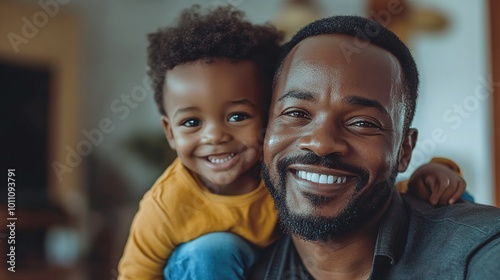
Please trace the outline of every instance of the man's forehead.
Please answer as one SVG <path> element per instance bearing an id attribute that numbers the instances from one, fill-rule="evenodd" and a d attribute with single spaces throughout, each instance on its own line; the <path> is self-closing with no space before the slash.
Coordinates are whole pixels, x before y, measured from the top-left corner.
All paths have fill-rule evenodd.
<path id="1" fill-rule="evenodd" d="M 294 47 L 286 57 L 284 61 L 284 70 L 289 70 L 290 66 L 299 62 L 308 61 L 319 65 L 328 62 L 333 62 L 340 65 L 345 65 L 353 67 L 364 66 L 371 64 L 386 68 L 392 73 L 396 70 L 399 74 L 400 66 L 396 57 L 386 50 L 378 46 L 354 37 L 348 35 L 332 34 L 328 34 L 309 37 L 303 40 Z"/>
<path id="2" fill-rule="evenodd" d="M 299 56 L 300 57 L 306 56 L 325 55 L 327 54 L 332 55 L 338 54 L 341 52 L 341 48 L 344 47 L 353 48 L 350 46 L 355 46 L 355 38 L 351 36 L 347 35 L 339 34 L 324 34 L 322 35 L 312 36 L 304 39 L 295 46 L 287 57 L 287 58 Z"/>
<path id="3" fill-rule="evenodd" d="M 389 52 L 375 45 L 365 42 L 360 46 L 359 39 L 346 35 L 320 35 L 306 38 L 294 47 L 287 56 L 284 61 L 278 77 L 277 84 L 282 86 L 286 85 L 290 86 L 296 82 L 309 80 L 314 83 L 319 83 L 323 82 L 328 83 L 337 81 L 342 77 L 344 82 L 358 83 L 369 83 L 371 79 L 375 83 L 386 81 L 394 86 L 401 84 L 401 67 L 396 57 Z"/>

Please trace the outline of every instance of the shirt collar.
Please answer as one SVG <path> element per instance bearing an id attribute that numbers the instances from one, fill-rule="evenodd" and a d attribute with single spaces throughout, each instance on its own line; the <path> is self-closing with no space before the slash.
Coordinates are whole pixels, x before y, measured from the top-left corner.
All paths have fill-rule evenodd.
<path id="1" fill-rule="evenodd" d="M 407 211 L 404 206 L 401 196 L 397 191 L 393 191 L 390 204 L 384 215 L 380 221 L 378 234 L 375 249 L 374 261 L 377 259 L 387 259 L 392 266 L 399 261 L 404 249 L 408 232 L 408 224 Z"/>

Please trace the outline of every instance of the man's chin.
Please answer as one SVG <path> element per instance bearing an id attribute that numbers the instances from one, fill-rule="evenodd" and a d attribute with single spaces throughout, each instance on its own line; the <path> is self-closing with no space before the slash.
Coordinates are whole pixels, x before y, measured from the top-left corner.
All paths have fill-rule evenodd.
<path id="1" fill-rule="evenodd" d="M 354 196 L 349 199 L 345 198 L 341 199 L 321 198 L 322 203 L 317 202 L 318 198 L 312 199 L 316 202 L 312 202 L 310 197 L 298 195 L 292 198 L 284 199 L 289 193 L 282 195 L 275 193 L 275 203 L 279 214 L 281 227 L 288 233 L 308 241 L 328 242 L 338 238 L 342 238 L 354 232 L 367 223 L 381 212 L 390 198 L 391 192 L 391 188 L 385 184 L 379 184 L 374 186 L 376 189 L 372 196 L 368 197 L 362 197 Z"/>
<path id="2" fill-rule="evenodd" d="M 291 208 L 285 209 L 278 209 L 281 226 L 288 233 L 308 241 L 314 241 L 327 242 L 346 235 L 355 229 L 353 221 L 349 219 L 345 219 L 343 214 L 335 215 L 326 215 L 322 209 L 315 208 L 304 211 L 299 211 L 302 209 Z"/>
<path id="3" fill-rule="evenodd" d="M 291 191 L 287 191 L 287 196 L 286 202 L 287 212 L 295 216 L 302 217 L 314 217 L 333 218 L 339 215 L 348 205 L 349 198 L 346 199 L 342 196 L 324 196 L 307 192 L 300 192 L 292 193 Z"/>
<path id="4" fill-rule="evenodd" d="M 338 229 L 334 230 L 331 226 L 331 224 L 327 225 L 330 221 L 331 217 L 305 216 L 297 215 L 293 215 L 286 219 L 280 220 L 282 227 L 287 229 L 287 233 L 295 236 L 307 241 L 318 242 L 328 242 L 346 235 L 349 233 L 345 230 Z"/>

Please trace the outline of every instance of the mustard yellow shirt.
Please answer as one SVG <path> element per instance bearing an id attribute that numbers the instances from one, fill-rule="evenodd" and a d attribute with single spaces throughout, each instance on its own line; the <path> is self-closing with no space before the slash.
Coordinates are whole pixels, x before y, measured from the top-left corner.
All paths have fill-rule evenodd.
<path id="1" fill-rule="evenodd" d="M 261 247 L 265 247 L 275 241 L 279 233 L 277 214 L 274 209 L 274 202 L 263 182 L 253 191 L 244 195 L 232 196 L 224 196 L 211 193 L 197 183 L 178 158 L 167 169 L 144 196 L 140 203 L 140 208 L 133 221 L 128 240 L 119 264 L 119 280 L 130 279 L 162 279 L 163 270 L 169 256 L 178 245 L 192 240 L 202 235 L 212 232 L 229 232 L 234 233 Z"/>

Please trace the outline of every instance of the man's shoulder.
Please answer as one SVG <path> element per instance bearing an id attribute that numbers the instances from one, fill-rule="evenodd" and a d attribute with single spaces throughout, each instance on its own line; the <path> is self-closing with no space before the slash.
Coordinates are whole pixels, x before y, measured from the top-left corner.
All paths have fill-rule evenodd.
<path id="1" fill-rule="evenodd" d="M 407 194 L 403 194 L 399 203 L 406 214 L 396 214 L 400 217 L 404 217 L 405 232 L 407 246 L 405 250 L 424 252 L 429 253 L 436 248 L 447 246 L 447 251 L 456 250 L 463 253 L 467 252 L 471 253 L 494 238 L 500 237 L 500 209 L 495 207 L 467 202 L 460 202 L 453 205 L 441 207 L 434 207 L 426 201 L 419 199 Z"/>
<path id="2" fill-rule="evenodd" d="M 388 279 L 397 275 L 407 275 L 409 280 L 419 278 L 432 279 L 444 275 L 462 278 L 471 271 L 491 272 L 491 268 L 486 264 L 470 261 L 476 259 L 482 260 L 487 257 L 494 262 L 500 261 L 500 247 L 491 245 L 497 244 L 500 237 L 500 209 L 490 206 L 476 204 L 465 202 L 449 206 L 434 208 L 430 204 L 407 195 L 403 195 L 403 201 L 408 216 L 408 227 L 404 249 L 399 259 L 388 273 Z"/>
<path id="3" fill-rule="evenodd" d="M 488 235 L 500 232 L 500 209 L 492 206 L 478 204 L 467 202 L 461 202 L 450 206 L 438 207 L 433 207 L 425 201 L 420 200 L 408 195 L 402 195 L 405 206 L 409 210 L 411 218 L 415 221 L 420 223 L 437 224 L 448 224 L 458 228 L 468 228 L 471 232 L 475 232 L 479 235 Z"/>

